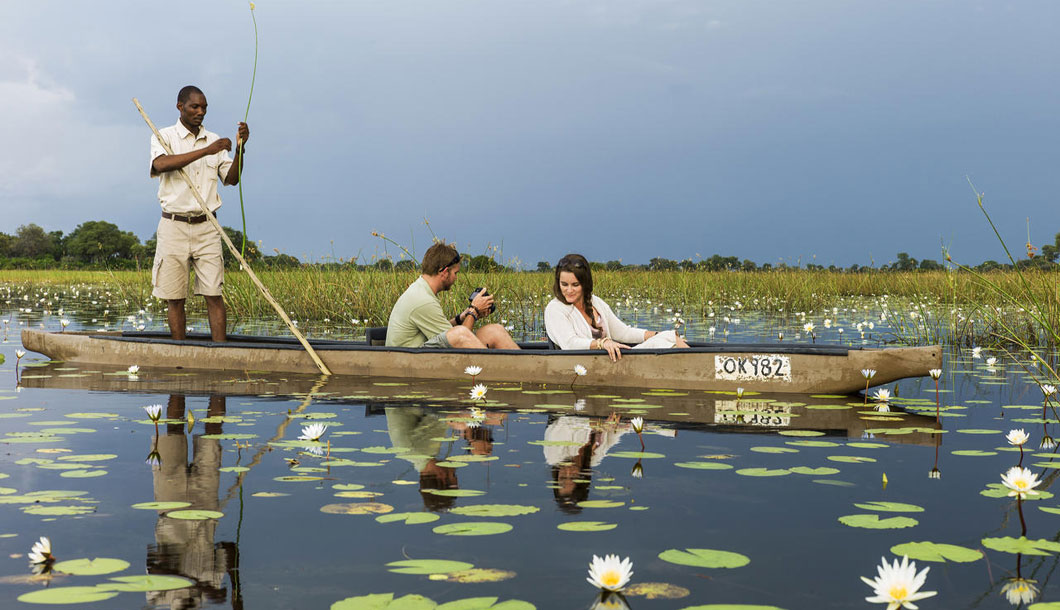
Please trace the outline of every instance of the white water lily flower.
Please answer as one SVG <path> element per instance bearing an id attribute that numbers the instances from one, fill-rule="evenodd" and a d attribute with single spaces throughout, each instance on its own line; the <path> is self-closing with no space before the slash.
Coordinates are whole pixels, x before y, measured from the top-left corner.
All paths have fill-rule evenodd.
<path id="1" fill-rule="evenodd" d="M 1003 484 L 1010 489 L 1009 497 L 1016 496 L 1022 499 L 1029 495 L 1039 495 L 1038 491 L 1034 490 L 1041 482 L 1036 475 L 1030 469 L 1014 466 L 1005 473 L 1001 475 Z"/>
<path id="2" fill-rule="evenodd" d="M 470 376 L 476 376 L 480 374 L 483 369 L 479 366 L 469 366 L 465 368 L 464 373 Z"/>
<path id="3" fill-rule="evenodd" d="M 143 408 L 152 422 L 158 422 L 161 418 L 161 414 L 163 409 L 163 405 L 159 404 L 144 406 Z"/>
<path id="4" fill-rule="evenodd" d="M 942 370 L 940 369 L 930 369 L 928 372 L 932 379 L 936 380 L 940 379 L 940 378 L 942 374 Z"/>
<path id="5" fill-rule="evenodd" d="M 1057 443 L 1050 435 L 1044 435 L 1040 444 L 1040 448 L 1044 450 L 1051 450 L 1057 447 Z"/>
<path id="6" fill-rule="evenodd" d="M 302 433 L 297 440 L 318 441 L 320 438 L 327 430 L 327 425 L 320 423 L 313 423 L 302 427 Z"/>
<path id="7" fill-rule="evenodd" d="M 936 591 L 919 592 L 926 580 L 926 575 L 930 568 L 926 567 L 920 573 L 916 573 L 916 563 L 909 561 L 907 556 L 903 556 L 901 562 L 896 558 L 892 567 L 885 558 L 881 558 L 881 565 L 877 567 L 878 575 L 874 580 L 861 576 L 861 580 L 874 589 L 875 596 L 865 598 L 868 602 L 888 604 L 887 610 L 895 610 L 900 607 L 912 610 L 917 610 L 917 606 L 911 602 L 937 595 Z"/>
<path id="8" fill-rule="evenodd" d="M 601 589 L 608 591 L 618 591 L 625 587 L 632 575 L 632 562 L 628 557 L 620 561 L 618 555 L 611 554 L 601 558 L 595 555 L 590 564 L 588 582 Z"/>
<path id="9" fill-rule="evenodd" d="M 784 337 L 784 335 L 783 331 L 778 331 L 778 340 L 782 341 Z"/>
<path id="10" fill-rule="evenodd" d="M 25 356 L 26 352 L 23 350 L 16 350 L 15 354 L 17 359 L 20 359 Z"/>
<path id="11" fill-rule="evenodd" d="M 473 400 L 484 400 L 485 396 L 487 392 L 487 387 L 483 384 L 477 384 L 471 389 L 470 394 L 470 398 Z"/>
<path id="12" fill-rule="evenodd" d="M 1048 384 L 1043 384 L 1039 387 L 1045 396 L 1049 396 L 1056 393 L 1057 389 L 1055 386 Z"/>
<path id="13" fill-rule="evenodd" d="M 643 478 L 643 466 L 639 460 L 633 467 L 631 471 L 631 475 L 635 478 Z"/>
<path id="14" fill-rule="evenodd" d="M 876 401 L 881 402 L 888 402 L 891 397 L 889 390 L 881 388 L 876 391 L 872 396 Z"/>
<path id="15" fill-rule="evenodd" d="M 161 462 L 161 458 L 160 453 L 156 451 L 151 451 L 144 462 L 152 467 L 160 466 Z"/>
<path id="16" fill-rule="evenodd" d="M 42 536 L 39 541 L 34 543 L 28 555 L 28 557 L 33 564 L 42 564 L 52 560 L 51 550 L 51 546 L 49 538 Z"/>
<path id="17" fill-rule="evenodd" d="M 1006 438 L 1010 445 L 1021 446 L 1029 440 L 1029 436 L 1024 429 L 1013 429 L 1008 432 Z"/>
<path id="18" fill-rule="evenodd" d="M 890 405 L 886 402 L 881 402 L 874 407 L 876 411 L 886 413 L 891 411 Z"/>
<path id="19" fill-rule="evenodd" d="M 66 319 L 61 319 L 60 322 L 62 328 L 65 329 L 70 323 L 70 321 Z"/>
<path id="20" fill-rule="evenodd" d="M 871 379 L 875 376 L 877 371 L 874 369 L 862 369 L 861 372 L 862 376 L 867 380 Z"/>
<path id="21" fill-rule="evenodd" d="M 987 366 L 994 366 L 997 362 L 997 358 L 995 357 L 987 357 L 986 362 Z"/>
<path id="22" fill-rule="evenodd" d="M 1001 594 L 1005 595 L 1008 602 L 1012 605 L 1029 604 L 1037 597 L 1039 590 L 1034 584 L 1038 581 L 1021 578 L 1013 578 L 1008 580 L 1001 588 Z"/>
<path id="23" fill-rule="evenodd" d="M 940 470 L 936 467 L 929 472 L 929 478 L 932 479 L 941 479 L 941 474 Z"/>
<path id="24" fill-rule="evenodd" d="M 131 375 L 136 375 L 139 371 L 139 366 L 137 365 L 132 365 L 127 369 L 127 373 Z"/>
<path id="25" fill-rule="evenodd" d="M 303 452 L 308 453 L 315 456 L 323 456 L 325 453 L 324 448 L 318 445 L 314 445 L 310 446 L 303 446 L 302 449 Z"/>
<path id="26" fill-rule="evenodd" d="M 643 418 L 638 416 L 631 419 L 630 422 L 634 432 L 640 434 L 643 429 L 644 422 Z"/>
<path id="27" fill-rule="evenodd" d="M 744 388 L 740 387 L 736 387 L 736 395 L 738 399 L 742 399 L 743 396 L 745 392 Z"/>
<path id="28" fill-rule="evenodd" d="M 582 364 L 578 364 L 574 366 L 574 372 L 579 376 L 583 376 L 587 375 L 587 370 Z"/>
<path id="29" fill-rule="evenodd" d="M 815 328 L 814 324 L 811 322 L 807 322 L 803 327 L 804 332 L 809 333 L 813 333 L 813 332 Z"/>
<path id="30" fill-rule="evenodd" d="M 972 357 L 977 359 L 981 358 L 981 354 L 982 348 L 980 347 L 973 347 L 972 350 Z"/>
<path id="31" fill-rule="evenodd" d="M 577 399 L 574 405 L 575 411 L 581 411 L 585 409 L 587 405 L 587 401 L 584 399 Z"/>

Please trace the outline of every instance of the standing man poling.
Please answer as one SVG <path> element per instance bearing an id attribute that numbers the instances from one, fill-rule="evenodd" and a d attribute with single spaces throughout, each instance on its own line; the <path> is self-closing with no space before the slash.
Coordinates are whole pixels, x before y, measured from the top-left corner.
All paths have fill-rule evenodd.
<path id="1" fill-rule="evenodd" d="M 153 296 L 168 301 L 168 321 L 172 338 L 180 340 L 186 337 L 185 301 L 187 296 L 189 268 L 195 271 L 195 293 L 205 298 L 213 342 L 226 340 L 226 312 L 221 291 L 223 283 L 223 241 L 179 173 L 183 168 L 213 214 L 222 204 L 217 191 L 218 178 L 226 185 L 237 185 L 242 147 L 236 150 L 234 160 L 226 153 L 232 149 L 232 141 L 204 129 L 202 123 L 207 110 L 207 99 L 199 88 L 190 85 L 182 88 L 177 95 L 178 123 L 158 131 L 174 154 L 168 154 L 154 135 L 151 140 L 151 177 L 160 177 L 158 196 L 162 212 L 156 235 L 157 242 L 152 274 Z M 245 144 L 249 137 L 248 125 L 240 121 L 237 129 L 239 139 Z"/>

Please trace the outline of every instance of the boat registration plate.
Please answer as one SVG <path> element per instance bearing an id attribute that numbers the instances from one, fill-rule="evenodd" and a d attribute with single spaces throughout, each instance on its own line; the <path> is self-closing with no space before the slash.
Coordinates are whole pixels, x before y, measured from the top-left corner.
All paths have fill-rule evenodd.
<path id="1" fill-rule="evenodd" d="M 737 356 L 721 355 L 715 355 L 715 378 L 720 380 L 739 381 L 776 381 L 791 382 L 791 367 L 790 356 L 771 354 L 754 354 Z"/>

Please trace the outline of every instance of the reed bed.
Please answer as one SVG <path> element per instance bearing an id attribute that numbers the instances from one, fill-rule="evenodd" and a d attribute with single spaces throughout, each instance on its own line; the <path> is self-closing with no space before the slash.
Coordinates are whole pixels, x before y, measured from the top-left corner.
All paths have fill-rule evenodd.
<path id="1" fill-rule="evenodd" d="M 1051 334 L 1019 305 L 1001 295 L 1020 294 L 1040 305 L 1055 321 L 1060 315 L 1060 272 L 1025 269 L 1022 280 L 1014 271 L 997 271 L 978 276 L 964 272 L 873 272 L 851 273 L 799 270 L 756 272 L 656 271 L 598 271 L 594 272 L 596 294 L 620 306 L 635 309 L 661 308 L 685 319 L 714 319 L 735 312 L 759 312 L 784 319 L 818 315 L 834 308 L 884 311 L 895 340 L 910 343 L 988 344 L 999 339 L 998 317 L 1036 344 L 1051 344 Z M 303 324 L 344 322 L 353 327 L 385 325 L 392 304 L 418 273 L 410 271 L 356 271 L 337 268 L 316 267 L 293 270 L 261 270 L 259 277 L 293 318 Z M 485 286 L 498 297 L 499 320 L 528 336 L 540 336 L 540 317 L 550 297 L 551 272 L 462 272 L 459 284 L 441 296 L 446 311 L 456 311 L 466 303 L 466 295 L 476 286 Z M 109 291 L 130 308 L 159 310 L 159 304 L 150 295 L 150 272 L 127 271 L 26 271 L 0 271 L 0 285 L 25 288 L 89 286 Z M 244 273 L 229 271 L 226 276 L 225 297 L 233 320 L 271 319 L 276 315 Z M 190 312 L 201 312 L 201 299 L 188 299 Z M 984 276 L 1001 290 L 983 290 Z"/>

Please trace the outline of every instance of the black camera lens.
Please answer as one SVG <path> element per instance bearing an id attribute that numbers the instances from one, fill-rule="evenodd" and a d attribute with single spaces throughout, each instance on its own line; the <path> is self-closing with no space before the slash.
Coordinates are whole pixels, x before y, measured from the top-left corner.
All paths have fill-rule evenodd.
<path id="1" fill-rule="evenodd" d="M 478 297 L 480 293 L 484 296 L 488 296 L 491 294 L 487 291 L 484 291 L 484 287 L 478 287 L 468 296 L 469 303 L 474 301 L 474 299 Z M 496 310 L 496 306 L 494 302 L 490 307 L 489 313 L 494 313 Z"/>

